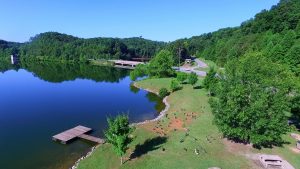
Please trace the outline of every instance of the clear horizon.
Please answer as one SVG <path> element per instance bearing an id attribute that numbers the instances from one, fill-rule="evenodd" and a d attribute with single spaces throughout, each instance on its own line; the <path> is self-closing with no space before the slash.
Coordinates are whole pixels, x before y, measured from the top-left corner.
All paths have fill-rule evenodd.
<path id="1" fill-rule="evenodd" d="M 240 1 L 236 0 L 208 1 L 202 1 L 192 0 L 187 3 L 180 0 L 166 0 L 162 2 L 158 0 L 148 1 L 142 1 L 134 0 L 125 2 L 121 0 L 114 0 L 105 2 L 93 0 L 88 3 L 84 1 L 74 2 L 70 0 L 60 1 L 46 1 L 30 0 L 25 2 L 20 0 L 14 0 L 7 2 L 2 2 L 0 8 L 1 21 L 4 26 L 0 27 L 0 39 L 9 41 L 22 42 L 28 41 L 30 37 L 40 33 L 52 31 L 63 33 L 83 38 L 104 37 L 112 37 L 125 38 L 142 36 L 144 38 L 154 40 L 167 42 L 182 38 L 187 38 L 218 30 L 222 28 L 239 26 L 243 22 L 254 17 L 256 13 L 260 12 L 264 9 L 269 9 L 280 1 L 278 0 L 269 0 L 265 1 L 257 0 L 250 0 Z"/>

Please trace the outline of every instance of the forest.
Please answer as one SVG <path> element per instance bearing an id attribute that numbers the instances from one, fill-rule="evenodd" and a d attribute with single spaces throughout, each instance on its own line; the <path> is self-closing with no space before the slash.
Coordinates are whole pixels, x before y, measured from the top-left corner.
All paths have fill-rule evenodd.
<path id="1" fill-rule="evenodd" d="M 62 60 L 85 61 L 89 59 L 125 59 L 129 60 L 133 58 L 142 58 L 146 59 L 150 58 L 158 51 L 165 46 L 165 42 L 159 42 L 143 39 L 142 37 L 121 39 L 117 38 L 92 38 L 88 39 L 78 38 L 70 35 L 53 32 L 45 32 L 37 35 L 33 37 L 27 42 L 23 43 L 19 43 L 7 42 L 3 40 L 0 41 L 0 58 L 8 58 L 12 54 L 18 54 L 21 58 L 26 58 L 42 60 Z"/>

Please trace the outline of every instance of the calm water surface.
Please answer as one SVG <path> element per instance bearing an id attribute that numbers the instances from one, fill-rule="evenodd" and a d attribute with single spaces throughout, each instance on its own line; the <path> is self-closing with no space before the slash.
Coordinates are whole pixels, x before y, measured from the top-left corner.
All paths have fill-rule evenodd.
<path id="1" fill-rule="evenodd" d="M 80 124 L 94 129 L 92 135 L 99 136 L 103 136 L 103 130 L 107 127 L 106 116 L 114 116 L 122 112 L 128 112 L 131 122 L 136 122 L 154 118 L 163 107 L 161 99 L 154 95 L 145 91 L 130 86 L 131 82 L 128 76 L 128 71 L 124 70 L 107 67 L 92 66 L 84 64 L 70 64 L 54 63 L 32 62 L 30 63 L 23 63 L 18 67 L 12 67 L 8 65 L 0 64 L 0 166 L 4 169 L 60 169 L 69 168 L 82 155 L 88 151 L 95 144 L 81 140 L 76 140 L 70 144 L 64 145 L 58 143 L 51 140 L 51 136 Z"/>

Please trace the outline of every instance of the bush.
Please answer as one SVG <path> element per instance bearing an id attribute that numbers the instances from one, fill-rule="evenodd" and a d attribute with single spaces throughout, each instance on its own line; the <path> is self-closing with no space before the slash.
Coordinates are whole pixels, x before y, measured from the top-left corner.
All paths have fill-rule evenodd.
<path id="1" fill-rule="evenodd" d="M 188 80 L 189 84 L 190 84 L 194 86 L 197 82 L 198 81 L 198 77 L 196 73 L 193 72 L 189 75 Z"/>
<path id="2" fill-rule="evenodd" d="M 173 92 L 177 90 L 181 89 L 181 85 L 179 83 L 176 79 L 174 79 L 171 81 L 170 88 L 172 92 Z"/>
<path id="3" fill-rule="evenodd" d="M 139 64 L 139 66 L 138 64 L 134 70 L 130 72 L 130 79 L 134 81 L 135 80 L 139 77 L 142 77 L 147 75 L 148 67 L 147 65 L 143 64 Z"/>
<path id="4" fill-rule="evenodd" d="M 184 83 L 188 76 L 186 73 L 182 72 L 178 72 L 177 75 L 177 79 L 182 85 Z"/>
<path id="5" fill-rule="evenodd" d="M 163 98 L 169 95 L 169 91 L 165 88 L 161 88 L 159 91 L 159 96 Z"/>
<path id="6" fill-rule="evenodd" d="M 216 92 L 218 85 L 219 79 L 216 77 L 217 73 L 215 69 L 216 68 L 211 67 L 208 73 L 205 78 L 204 77 L 203 84 L 204 88 L 208 90 L 210 95 L 214 95 Z"/>

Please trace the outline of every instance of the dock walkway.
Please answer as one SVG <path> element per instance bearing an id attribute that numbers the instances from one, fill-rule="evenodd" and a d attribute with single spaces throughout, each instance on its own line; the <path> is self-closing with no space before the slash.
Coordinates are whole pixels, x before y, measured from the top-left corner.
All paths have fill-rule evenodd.
<path id="1" fill-rule="evenodd" d="M 84 134 L 80 135 L 78 137 L 83 139 L 91 141 L 97 143 L 102 144 L 106 142 L 103 140 L 103 139 L 88 135 Z"/>
<path id="2" fill-rule="evenodd" d="M 90 128 L 79 125 L 79 126 L 73 128 L 65 131 L 56 135 L 55 135 L 51 138 L 55 141 L 59 141 L 64 144 L 68 143 L 67 142 L 72 140 L 76 138 L 80 138 L 91 141 L 96 143 L 103 144 L 105 141 L 103 139 L 88 135 L 85 134 L 93 130 Z"/>

